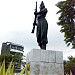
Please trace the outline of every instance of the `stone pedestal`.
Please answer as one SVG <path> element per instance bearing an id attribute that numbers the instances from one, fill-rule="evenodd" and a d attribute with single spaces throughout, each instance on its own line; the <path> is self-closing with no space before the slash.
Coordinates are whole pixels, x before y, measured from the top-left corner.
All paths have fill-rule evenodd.
<path id="1" fill-rule="evenodd" d="M 56 51 L 46 50 L 38 49 L 34 49 L 32 50 L 27 54 L 26 63 L 29 63 L 30 65 L 30 75 L 64 75 L 64 71 L 63 62 L 63 53 L 60 51 Z"/>

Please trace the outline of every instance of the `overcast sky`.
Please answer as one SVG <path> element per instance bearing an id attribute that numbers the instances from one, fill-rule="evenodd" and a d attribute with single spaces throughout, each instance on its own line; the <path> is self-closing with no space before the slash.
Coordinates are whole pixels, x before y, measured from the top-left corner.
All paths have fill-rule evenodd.
<path id="1" fill-rule="evenodd" d="M 37 48 L 39 49 L 38 45 L 36 41 L 36 30 L 34 34 L 31 34 L 32 26 L 33 28 L 34 14 L 35 4 L 36 0 L 0 0 L 0 49 L 1 47 L 3 42 L 8 42 L 6 41 L 12 42 L 18 44 L 20 44 L 24 46 L 24 54 L 28 53 L 28 52 L 34 48 L 37 49 Z M 57 3 L 59 3 L 57 2 L 62 0 L 43 0 L 47 9 L 48 9 L 48 12 L 46 18 L 48 22 L 48 41 L 47 50 L 63 51 L 63 58 L 66 59 L 67 59 L 67 56 L 71 56 L 69 55 L 75 56 L 75 50 L 73 49 L 70 48 L 72 47 L 67 47 L 64 41 L 64 34 L 60 32 L 60 26 L 58 26 L 56 22 L 58 22 L 58 16 L 60 15 L 56 15 L 56 13 L 59 9 L 54 5 Z M 38 12 L 39 10 L 39 6 L 41 2 L 41 0 L 37 0 L 38 6 Z"/>

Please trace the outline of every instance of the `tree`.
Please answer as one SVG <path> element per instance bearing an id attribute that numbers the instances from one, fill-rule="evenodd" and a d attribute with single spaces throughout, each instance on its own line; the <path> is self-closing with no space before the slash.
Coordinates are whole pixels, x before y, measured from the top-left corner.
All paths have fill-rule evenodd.
<path id="1" fill-rule="evenodd" d="M 22 58 L 23 55 L 19 54 L 15 54 L 14 56 L 10 54 L 5 54 L 7 55 L 0 55 L 0 65 L 2 63 L 5 58 L 5 60 L 6 65 L 5 63 L 6 67 L 7 69 L 9 64 L 13 59 L 13 64 L 14 64 L 16 68 L 17 66 L 17 68 L 21 66 L 21 62 Z"/>
<path id="2" fill-rule="evenodd" d="M 21 61 L 24 59 L 22 58 L 23 56 L 24 55 L 17 53 L 13 56 L 14 65 L 15 63 L 15 68 L 20 68 L 21 66 Z"/>
<path id="3" fill-rule="evenodd" d="M 1 65 L 5 58 L 5 65 L 7 69 L 8 67 L 9 62 L 11 62 L 13 58 L 14 57 L 10 54 L 5 54 L 7 55 L 0 55 L 0 63 Z"/>
<path id="4" fill-rule="evenodd" d="M 0 55 L 0 63 L 1 61 L 2 63 L 5 58 L 5 62 L 10 62 L 13 58 L 14 57 L 10 54 L 5 54 L 7 55 Z"/>
<path id="5" fill-rule="evenodd" d="M 57 14 L 60 13 L 59 22 L 57 24 L 61 26 L 61 28 L 60 32 L 62 32 L 63 33 L 64 31 L 64 35 L 65 39 L 64 40 L 66 43 L 68 47 L 71 43 L 72 44 L 72 48 L 75 48 L 75 0 L 67 0 L 65 1 L 61 1 L 56 4 L 56 6 L 60 9 L 57 13 Z"/>
<path id="6" fill-rule="evenodd" d="M 64 71 L 69 74 L 70 74 L 70 71 L 72 71 L 73 75 L 75 75 L 75 57 L 71 56 L 68 57 L 69 60 L 68 61 L 64 61 Z"/>

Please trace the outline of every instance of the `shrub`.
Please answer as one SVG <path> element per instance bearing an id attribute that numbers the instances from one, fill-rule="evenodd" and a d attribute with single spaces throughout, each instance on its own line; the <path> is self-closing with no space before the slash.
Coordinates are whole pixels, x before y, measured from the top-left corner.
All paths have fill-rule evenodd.
<path id="1" fill-rule="evenodd" d="M 5 69 L 5 58 L 1 66 L 0 67 L 0 75 L 14 75 L 14 68 L 13 61 L 11 61 L 6 71 Z M 20 75 L 23 75 L 24 71 L 26 72 L 26 75 L 29 75 L 27 68 L 27 65 L 25 65 L 25 67 L 21 70 Z M 17 74 L 16 73 L 16 75 L 17 75 Z"/>

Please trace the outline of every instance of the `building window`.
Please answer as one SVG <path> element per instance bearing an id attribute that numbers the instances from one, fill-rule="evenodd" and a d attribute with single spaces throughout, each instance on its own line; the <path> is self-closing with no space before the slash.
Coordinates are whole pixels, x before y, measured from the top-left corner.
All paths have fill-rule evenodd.
<path id="1" fill-rule="evenodd" d="M 17 46 L 17 50 L 23 51 L 23 47 L 19 46 Z"/>
<path id="2" fill-rule="evenodd" d="M 16 45 L 11 45 L 11 49 L 16 49 Z"/>

